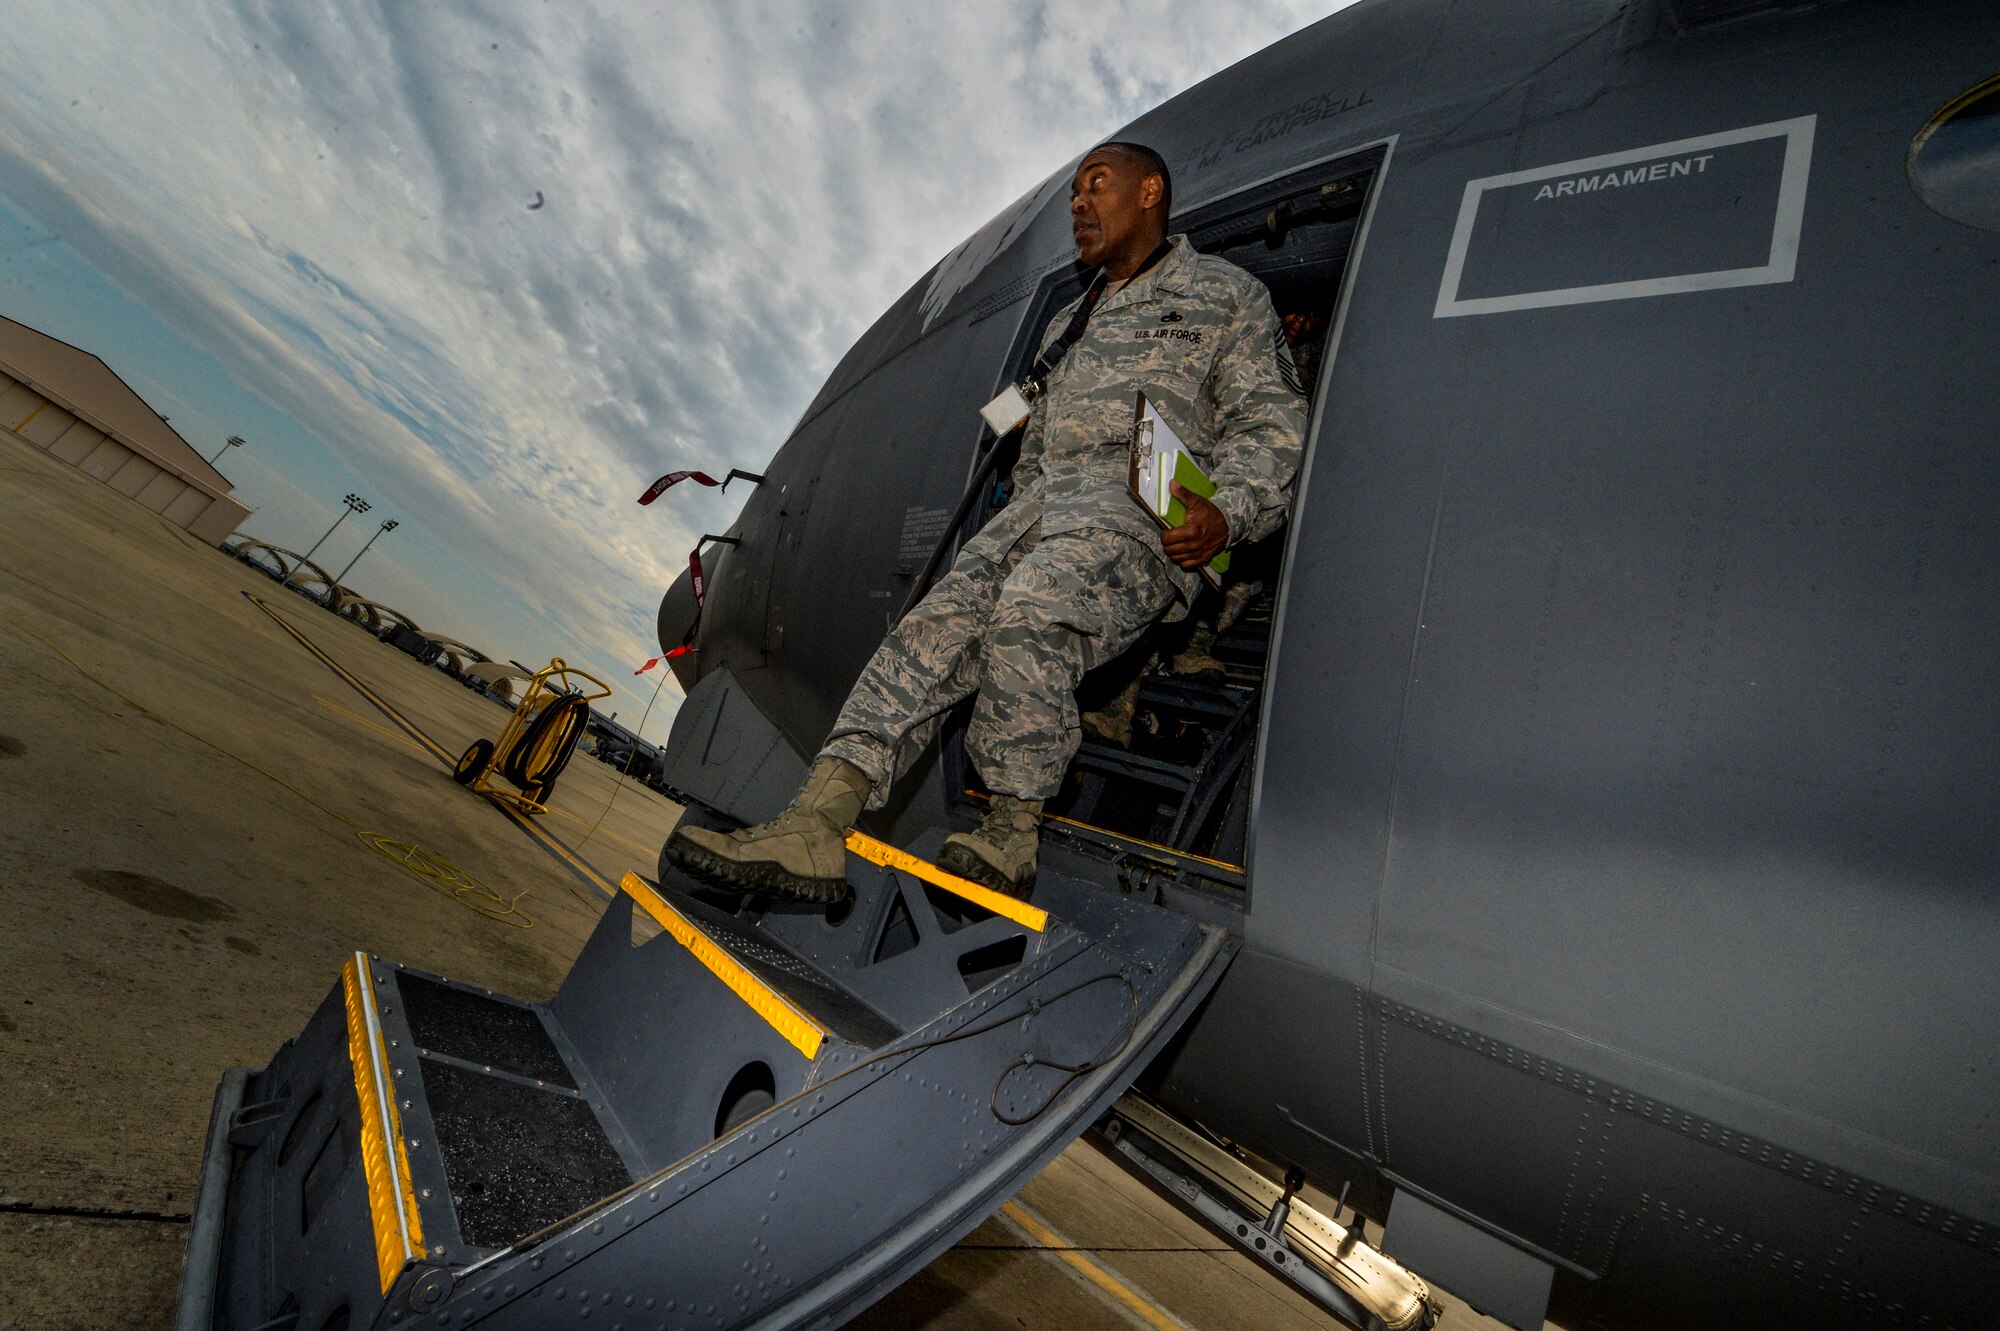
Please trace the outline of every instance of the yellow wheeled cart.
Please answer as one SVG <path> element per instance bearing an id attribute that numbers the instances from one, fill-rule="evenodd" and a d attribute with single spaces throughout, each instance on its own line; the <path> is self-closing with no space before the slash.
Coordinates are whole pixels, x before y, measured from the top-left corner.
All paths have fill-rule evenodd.
<path id="1" fill-rule="evenodd" d="M 534 674 L 498 740 L 476 739 L 459 759 L 453 779 L 475 791 L 513 798 L 523 814 L 545 813 L 556 779 L 569 760 L 589 723 L 591 702 L 609 696 L 612 690 L 604 682 L 556 657 L 548 667 Z M 500 789 L 500 780 L 510 783 L 519 793 Z"/>

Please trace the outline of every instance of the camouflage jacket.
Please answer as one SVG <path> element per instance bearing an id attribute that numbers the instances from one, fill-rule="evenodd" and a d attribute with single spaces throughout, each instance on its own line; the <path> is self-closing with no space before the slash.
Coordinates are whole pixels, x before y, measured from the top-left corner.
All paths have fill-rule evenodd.
<path id="1" fill-rule="evenodd" d="M 1132 535 L 1159 552 L 1160 528 L 1128 490 L 1135 396 L 1141 390 L 1198 456 L 1218 488 L 1213 500 L 1228 522 L 1231 544 L 1264 537 L 1283 524 L 1301 451 L 1305 416 L 1303 389 L 1265 286 L 1235 265 L 1197 252 L 1178 234 L 1166 256 L 1148 272 L 1099 302 L 1083 335 L 1053 371 L 1032 410 L 1014 475 L 1015 499 L 968 543 L 968 550 L 997 561 L 1038 521 L 1044 535 L 1096 527 Z M 1198 574 L 1169 564 L 1184 602 L 1192 602 L 1202 585 Z M 1071 318 L 1074 302 L 1055 314 L 1040 343 L 1046 348 Z"/>

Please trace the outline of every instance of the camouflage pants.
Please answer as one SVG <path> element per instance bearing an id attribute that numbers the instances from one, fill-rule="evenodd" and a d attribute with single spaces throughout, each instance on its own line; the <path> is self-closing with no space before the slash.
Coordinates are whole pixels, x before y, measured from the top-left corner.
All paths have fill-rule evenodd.
<path id="1" fill-rule="evenodd" d="M 966 738 L 969 755 L 991 791 L 1031 799 L 1054 796 L 1081 739 L 1074 690 L 1085 672 L 1124 651 L 1172 602 L 1177 590 L 1163 554 L 1122 533 L 1094 528 L 1042 537 L 1037 524 L 996 563 L 969 551 L 885 638 L 853 688 L 821 753 L 855 764 L 874 785 L 869 807 L 881 808 L 893 783 L 935 735 L 946 710 L 976 692 L 977 699 Z"/>

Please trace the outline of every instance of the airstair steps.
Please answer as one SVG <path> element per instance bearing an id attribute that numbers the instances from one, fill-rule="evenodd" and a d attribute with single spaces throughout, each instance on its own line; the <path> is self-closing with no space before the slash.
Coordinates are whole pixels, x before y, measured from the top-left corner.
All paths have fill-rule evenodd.
<path id="1" fill-rule="evenodd" d="M 858 838 L 849 861 L 853 900 L 843 909 L 721 901 L 683 880 L 628 878 L 558 992 L 546 1004 L 524 1003 L 357 953 L 314 1018 L 222 1113 L 241 1128 L 225 1159 L 205 1170 L 200 1206 L 224 1210 L 215 1328 L 541 1327 L 593 1308 L 628 1327 L 836 1326 L 970 1229 L 1111 1104 L 1217 978 L 1235 945 L 1227 932 L 1050 869 L 1028 908 L 935 870 L 940 831 L 906 853 Z M 665 932 L 634 944 L 633 912 L 650 914 Z"/>

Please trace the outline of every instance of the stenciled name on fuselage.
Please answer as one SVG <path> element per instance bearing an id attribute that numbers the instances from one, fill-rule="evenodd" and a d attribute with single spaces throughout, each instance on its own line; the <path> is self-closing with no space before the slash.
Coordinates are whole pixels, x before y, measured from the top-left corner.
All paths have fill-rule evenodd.
<path id="1" fill-rule="evenodd" d="M 1568 179 L 1544 183 L 1532 198 L 1536 201 L 1589 194 L 1600 191 L 1646 184 L 1683 176 L 1704 174 L 1715 154 L 1703 154 L 1649 165 L 1584 175 Z"/>

